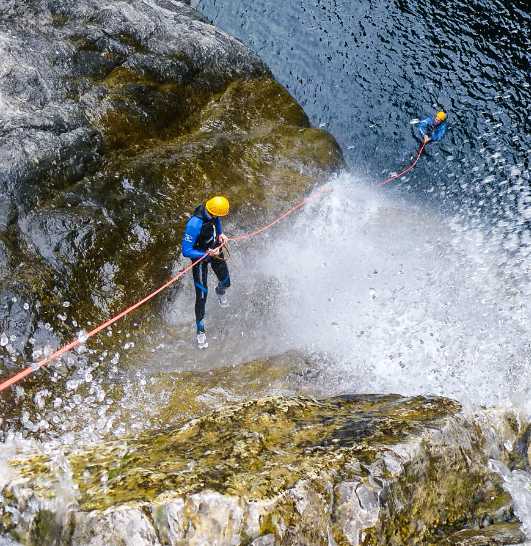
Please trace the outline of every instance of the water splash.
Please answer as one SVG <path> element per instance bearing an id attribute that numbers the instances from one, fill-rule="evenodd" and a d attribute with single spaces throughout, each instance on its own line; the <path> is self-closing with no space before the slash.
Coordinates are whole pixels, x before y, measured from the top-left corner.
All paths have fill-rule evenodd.
<path id="1" fill-rule="evenodd" d="M 500 474 L 504 481 L 504 487 L 510 494 L 513 499 L 515 508 L 515 512 L 522 523 L 523 528 L 528 538 L 531 538 L 531 476 L 529 473 L 519 470 L 510 471 L 505 465 L 497 461 L 491 461 L 492 468 Z M 531 541 L 527 541 L 524 545 L 531 546 Z"/>
<path id="2" fill-rule="evenodd" d="M 248 360 L 254 354 L 269 354 L 295 348 L 319 355 L 325 373 L 317 378 L 329 395 L 340 391 L 363 392 L 435 393 L 455 397 L 467 404 L 517 405 L 531 416 L 529 356 L 531 283 L 524 259 L 530 242 L 520 237 L 517 245 L 507 245 L 513 224 L 494 224 L 488 229 L 455 217 L 448 217 L 405 201 L 391 193 L 366 186 L 350 174 L 344 174 L 328 183 L 334 190 L 264 238 L 234 247 L 232 305 L 230 314 L 218 309 L 214 297 L 209 303 L 209 324 L 219 324 L 224 332 L 212 335 L 214 352 L 200 354 L 184 340 L 193 337 L 191 327 L 174 328 L 175 338 L 153 339 L 156 346 L 145 360 L 138 359 L 135 376 L 119 378 L 124 395 L 112 397 L 112 381 L 92 375 L 99 364 L 116 373 L 121 353 L 84 353 L 84 360 L 71 370 L 63 399 L 39 391 L 33 401 L 42 414 L 25 421 L 26 432 L 48 434 L 46 417 L 54 425 L 56 442 L 47 446 L 60 450 L 60 446 L 139 431 L 150 423 L 147 410 L 152 402 L 165 403 L 146 387 L 148 362 L 152 371 L 164 369 L 163 354 L 172 369 L 205 368 Z M 193 285 L 188 281 L 172 304 L 174 326 L 193 323 Z M 519 510 L 526 510 L 526 474 L 510 474 L 507 479 Z M 66 504 L 76 501 L 67 470 L 59 494 Z M 138 356 L 127 332 L 121 340 L 122 348 Z M 8 437 L 5 448 L 14 441 Z"/>
<path id="3" fill-rule="evenodd" d="M 526 405 L 531 388 L 531 373 L 528 365 L 531 355 L 530 273 L 522 259 L 530 250 L 522 239 L 516 249 L 507 246 L 510 224 L 503 231 L 496 223 L 489 231 L 465 224 L 461 218 L 443 216 L 431 210 L 421 208 L 360 184 L 346 173 L 332 183 L 334 192 L 306 210 L 268 250 L 256 257 L 258 270 L 278 279 L 282 292 L 277 311 L 283 337 L 296 346 L 333 356 L 336 362 L 338 383 L 345 390 L 414 394 L 433 393 L 454 397 L 466 403 Z"/>

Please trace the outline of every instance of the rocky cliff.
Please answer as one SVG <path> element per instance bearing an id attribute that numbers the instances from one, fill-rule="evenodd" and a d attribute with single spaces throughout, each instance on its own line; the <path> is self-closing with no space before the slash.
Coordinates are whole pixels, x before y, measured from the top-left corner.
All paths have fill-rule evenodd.
<path id="1" fill-rule="evenodd" d="M 137 299 L 168 276 L 178 254 L 181 232 L 188 213 L 212 192 L 225 192 L 250 225 L 259 211 L 270 210 L 308 189 L 324 173 L 342 166 L 341 152 L 331 136 L 310 126 L 302 109 L 272 78 L 264 64 L 236 40 L 207 23 L 184 1 L 33 0 L 24 2 L 6 1 L 0 5 L 0 326 L 2 367 L 13 367 L 38 356 L 46 349 Z"/>

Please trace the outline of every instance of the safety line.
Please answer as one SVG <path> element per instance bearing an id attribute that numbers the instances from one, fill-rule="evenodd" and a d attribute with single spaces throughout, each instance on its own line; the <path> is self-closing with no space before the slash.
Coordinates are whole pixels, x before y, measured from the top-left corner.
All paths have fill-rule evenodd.
<path id="1" fill-rule="evenodd" d="M 0 384 L 0 392 L 14 385 L 41 368 L 60 358 L 64 354 L 82 345 L 89 339 L 148 302 L 161 292 L 168 288 L 180 279 L 197 264 L 206 258 L 209 254 L 205 254 L 180 271 L 165 283 L 145 297 L 85 334 L 72 341 L 41 360 L 25 368 Z M 324 193 L 332 191 L 328 188 L 321 188 L 308 197 L 304 198 L 271 222 L 254 231 L 227 239 L 235 242 L 251 238 L 269 229 L 289 216 L 309 202 L 315 200 Z M 414 161 L 408 168 L 376 185 L 381 186 L 402 176 L 414 168 L 425 146 L 423 142 Z"/>
<path id="2" fill-rule="evenodd" d="M 414 168 L 418 161 L 425 148 L 426 143 L 422 142 L 419 148 L 417 155 L 412 163 L 408 167 L 396 174 L 391 176 L 383 181 L 376 184 L 377 187 L 380 187 L 389 183 L 394 180 L 401 177 Z"/>
<path id="3" fill-rule="evenodd" d="M 79 338 L 67 344 L 45 358 L 27 367 L 10 378 L 0 384 L 0 392 L 13 385 L 42 367 L 57 359 L 64 354 L 72 350 L 85 343 L 85 341 L 94 336 L 103 330 L 146 303 L 181 278 L 197 264 L 207 257 L 206 253 L 205 255 L 198 259 L 182 270 L 175 276 L 147 296 L 85 334 Z"/>

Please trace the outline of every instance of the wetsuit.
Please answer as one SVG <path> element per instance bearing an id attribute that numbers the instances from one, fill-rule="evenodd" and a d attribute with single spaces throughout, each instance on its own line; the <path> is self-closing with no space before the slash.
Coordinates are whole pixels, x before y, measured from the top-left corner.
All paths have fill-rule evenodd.
<path id="1" fill-rule="evenodd" d="M 202 204 L 195 209 L 193 216 L 187 221 L 182 243 L 182 254 L 194 261 L 204 256 L 208 249 L 218 247 L 218 239 L 222 232 L 222 226 L 220 218 L 210 216 Z M 208 291 L 207 280 L 209 262 L 218 280 L 216 291 L 217 295 L 223 295 L 230 284 L 230 278 L 228 268 L 221 251 L 218 257 L 207 257 L 192 268 L 196 294 L 195 313 L 198 333 L 205 331 L 204 323 L 205 309 Z"/>
<path id="2" fill-rule="evenodd" d="M 435 121 L 433 116 L 430 116 L 422 120 L 418 123 L 418 127 L 419 131 L 423 137 L 428 136 L 432 141 L 436 142 L 441 141 L 445 134 L 447 129 L 447 121 L 444 121 L 437 125 L 435 125 Z"/>

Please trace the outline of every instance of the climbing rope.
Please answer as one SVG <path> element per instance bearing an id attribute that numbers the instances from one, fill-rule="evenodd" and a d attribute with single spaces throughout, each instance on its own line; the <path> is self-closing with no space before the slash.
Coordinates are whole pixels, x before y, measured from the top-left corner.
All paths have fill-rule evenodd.
<path id="1" fill-rule="evenodd" d="M 80 336 L 39 361 L 30 365 L 6 380 L 0 383 L 0 392 L 14 385 L 41 368 L 60 358 L 64 354 L 73 350 L 82 345 L 88 340 L 151 300 L 157 295 L 172 285 L 180 279 L 196 265 L 205 259 L 209 255 L 205 254 L 180 271 L 161 286 L 142 299 L 96 327 Z M 333 190 L 326 188 L 322 188 L 297 203 L 274 220 L 258 229 L 227 239 L 236 242 L 252 238 L 268 230 L 310 202 L 315 200 L 323 194 Z M 386 184 L 402 176 L 414 168 L 426 145 L 422 144 L 413 163 L 402 171 L 377 184 L 379 186 Z"/>
<path id="2" fill-rule="evenodd" d="M 37 370 L 59 358 L 64 354 L 71 351 L 76 348 L 85 343 L 85 341 L 92 337 L 130 313 L 143 305 L 180 279 L 198 263 L 205 259 L 207 256 L 206 254 L 182 270 L 176 275 L 150 294 L 144 298 L 98 326 L 85 334 L 80 336 L 75 340 L 65 345 L 53 353 L 39 361 L 27 367 L 10 378 L 0 384 L 0 392 L 17 383 Z"/>
<path id="3" fill-rule="evenodd" d="M 397 179 L 403 176 L 413 169 L 417 163 L 425 148 L 426 144 L 422 142 L 419 148 L 416 156 L 413 162 L 407 167 L 403 170 L 399 172 L 378 183 L 376 187 L 380 187 L 389 183 L 392 181 Z"/>

